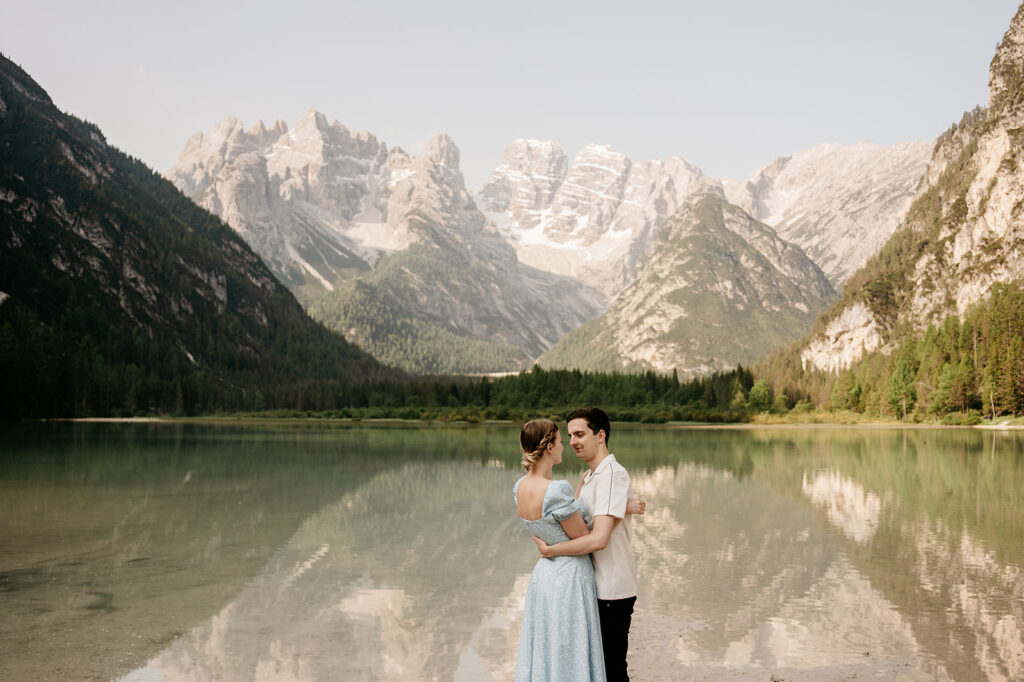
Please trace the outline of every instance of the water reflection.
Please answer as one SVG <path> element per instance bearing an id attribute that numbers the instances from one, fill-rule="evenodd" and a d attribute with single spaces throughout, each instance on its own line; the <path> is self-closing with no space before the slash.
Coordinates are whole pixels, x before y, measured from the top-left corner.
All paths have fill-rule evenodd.
<path id="1" fill-rule="evenodd" d="M 844 549 L 852 564 L 903 613 L 925 658 L 935 661 L 936 672 L 958 680 L 1012 680 L 1024 678 L 1024 653 L 1021 562 L 1022 546 L 1013 529 L 1021 509 L 1021 452 L 1015 437 L 999 434 L 957 431 L 949 432 L 912 432 L 895 435 L 877 454 L 855 458 L 839 458 L 829 478 L 841 482 L 828 504 L 830 524 L 843 532 Z M 871 528 L 871 541 L 866 542 L 857 530 Z M 961 447 L 949 447 L 946 436 Z M 848 511 L 842 514 L 831 513 L 837 507 Z"/>
<path id="2" fill-rule="evenodd" d="M 384 472 L 307 519 L 236 598 L 209 621 L 191 630 L 130 679 L 199 680 L 327 679 L 372 680 L 449 679 L 458 671 L 502 675 L 508 669 L 509 616 L 521 609 L 519 577 L 533 564 L 530 550 L 509 553 L 509 543 L 527 541 L 511 505 L 511 473 L 500 468 L 461 463 L 415 463 Z M 494 634 L 505 640 L 495 647 Z"/>
<path id="3" fill-rule="evenodd" d="M 64 427 L 0 435 L 0 610 L 0 678 L 86 678 L 139 680 L 512 679 L 524 591 L 536 554 L 515 516 L 510 491 L 517 474 L 516 427 L 464 428 Z M 1024 518 L 1024 450 L 1017 434 L 969 430 L 809 429 L 690 430 L 616 427 L 614 447 L 649 503 L 647 516 L 633 521 L 641 589 L 631 640 L 630 666 L 638 679 L 799 679 L 1024 680 L 1024 544 L 1018 519 Z M 561 475 L 574 480 L 577 467 L 570 460 Z"/>
<path id="4" fill-rule="evenodd" d="M 507 447 L 507 438 L 481 431 L 467 439 L 465 429 L 381 429 L 152 425 L 97 425 L 43 424 L 5 429 L 0 450 L 0 611 L 0 679 L 111 679 L 137 665 L 203 620 L 222 609 L 268 564 L 308 518 L 382 471 L 403 466 L 408 460 L 486 462 Z"/>
<path id="5" fill-rule="evenodd" d="M 825 508 L 831 523 L 841 529 L 845 535 L 859 543 L 867 543 L 877 529 L 882 508 L 881 499 L 874 492 L 866 492 L 860 484 L 834 470 L 815 474 L 805 473 L 802 488 L 805 495 L 817 506 Z"/>
<path id="6" fill-rule="evenodd" d="M 814 670 L 861 670 L 868 652 L 875 670 L 902 667 L 906 679 L 931 679 L 932 670 L 921 664 L 912 630 L 890 602 L 850 565 L 832 534 L 818 522 L 813 509 L 758 482 L 755 476 L 741 480 L 730 472 L 686 463 L 637 476 L 635 488 L 658 504 L 639 524 L 635 542 L 642 578 L 645 613 L 637 619 L 636 647 L 671 655 L 677 663 L 696 671 L 802 669 L 805 678 Z"/>

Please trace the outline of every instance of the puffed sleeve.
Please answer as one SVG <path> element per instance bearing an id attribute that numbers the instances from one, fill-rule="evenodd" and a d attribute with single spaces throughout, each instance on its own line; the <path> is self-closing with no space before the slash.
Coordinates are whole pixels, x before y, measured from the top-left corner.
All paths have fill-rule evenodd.
<path id="1" fill-rule="evenodd" d="M 582 504 L 574 499 L 574 491 L 571 484 L 565 480 L 558 480 L 551 483 L 545 502 L 546 507 L 544 515 L 553 518 L 557 523 L 567 519 L 577 512 L 582 512 Z"/>
<path id="2" fill-rule="evenodd" d="M 628 473 L 622 469 L 616 469 L 602 472 L 601 476 L 595 483 L 595 498 L 593 512 L 593 516 L 606 515 L 621 519 L 625 516 L 630 480 Z"/>

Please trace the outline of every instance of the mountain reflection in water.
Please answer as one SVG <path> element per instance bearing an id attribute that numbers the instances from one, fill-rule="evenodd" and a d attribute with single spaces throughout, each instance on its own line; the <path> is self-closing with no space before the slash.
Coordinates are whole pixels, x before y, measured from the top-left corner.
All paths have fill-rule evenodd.
<path id="1" fill-rule="evenodd" d="M 76 678 L 142 680 L 509 680 L 513 677 L 523 599 L 537 552 L 516 515 L 511 493 L 518 469 L 517 427 L 403 428 L 352 425 L 345 427 L 126 428 L 53 426 L 45 438 L 6 438 L 0 451 L 0 553 L 0 677 L 13 679 Z M 631 633 L 629 665 L 638 680 L 876 679 L 927 680 L 1024 680 L 1024 460 L 1018 434 L 955 430 L 845 429 L 692 429 L 615 427 L 614 449 L 633 475 L 635 491 L 648 500 L 648 513 L 632 521 L 641 591 Z M 581 468 L 569 451 L 556 474 L 575 481 Z"/>
<path id="2" fill-rule="evenodd" d="M 457 670 L 501 677 L 509 674 L 509 651 L 518 641 L 518 629 L 510 630 L 507 623 L 522 609 L 521 601 L 507 596 L 525 592 L 520 577 L 531 570 L 534 551 L 514 512 L 511 491 L 512 474 L 502 468 L 474 463 L 412 463 L 383 473 L 307 519 L 254 580 L 226 607 L 125 679 L 208 680 L 402 680 L 451 679 Z"/>
<path id="3" fill-rule="evenodd" d="M 751 431 L 740 437 L 724 435 L 704 443 L 733 465 L 716 468 L 704 457 L 636 477 L 638 492 L 652 500 L 636 544 L 646 593 L 641 598 L 656 629 L 636 621 L 650 651 L 685 664 L 697 680 L 707 671 L 787 670 L 801 679 L 841 679 L 851 674 L 930 680 L 1024 680 L 1024 576 L 1020 570 L 1024 544 L 1015 529 L 1024 504 L 1021 449 L 1015 435 L 960 431 L 928 432 L 812 430 L 792 433 Z M 749 459 L 751 465 L 737 468 L 734 463 Z"/>

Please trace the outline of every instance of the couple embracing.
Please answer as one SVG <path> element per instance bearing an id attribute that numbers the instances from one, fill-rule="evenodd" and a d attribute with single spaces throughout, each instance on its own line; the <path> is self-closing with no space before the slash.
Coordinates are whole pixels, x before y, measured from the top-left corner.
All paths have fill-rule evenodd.
<path id="1" fill-rule="evenodd" d="M 513 492 L 520 517 L 538 545 L 541 556 L 532 573 L 526 596 L 515 678 L 517 682 L 628 680 L 626 665 L 629 626 L 636 597 L 636 567 L 630 544 L 630 513 L 644 513 L 645 502 L 632 498 L 630 477 L 607 448 L 611 429 L 608 416 L 597 407 L 578 409 L 567 416 L 570 445 L 588 468 L 574 490 L 567 480 L 552 481 L 552 468 L 562 461 L 563 444 L 557 423 L 542 418 L 525 424 L 520 435 L 523 468 L 528 472 L 516 482 Z"/>

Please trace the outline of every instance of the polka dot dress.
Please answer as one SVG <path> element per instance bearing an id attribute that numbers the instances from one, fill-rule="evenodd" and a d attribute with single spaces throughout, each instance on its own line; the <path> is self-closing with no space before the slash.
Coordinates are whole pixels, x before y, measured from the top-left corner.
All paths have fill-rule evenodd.
<path id="1" fill-rule="evenodd" d="M 606 679 L 603 656 L 593 564 L 590 555 L 578 557 L 557 557 L 553 559 L 540 558 L 534 568 L 526 595 L 517 659 L 515 682 L 541 682 L 602 681 Z M 583 513 L 582 505 L 573 498 L 573 490 L 569 481 L 559 480 L 549 484 L 543 502 L 541 519 L 524 522 L 530 532 L 550 545 L 570 540 L 559 523 L 577 512 Z M 515 497 L 519 484 L 518 480 L 513 491 Z"/>

